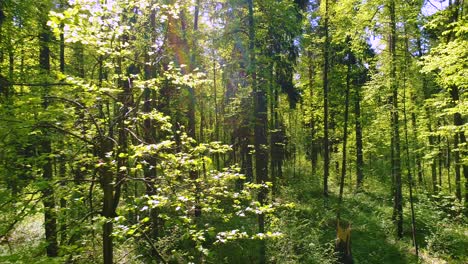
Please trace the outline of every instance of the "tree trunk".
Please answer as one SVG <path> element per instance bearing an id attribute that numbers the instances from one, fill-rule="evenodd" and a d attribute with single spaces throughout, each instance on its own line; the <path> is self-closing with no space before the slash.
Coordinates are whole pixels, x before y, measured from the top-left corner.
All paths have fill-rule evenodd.
<path id="1" fill-rule="evenodd" d="M 219 108 L 218 104 L 217 87 L 217 80 L 216 61 L 213 53 L 213 91 L 215 110 L 215 125 L 214 123 L 215 129 L 214 128 L 215 134 L 215 138 L 214 136 L 215 141 L 220 141 L 219 124 Z M 215 160 L 216 168 L 219 172 L 220 168 L 220 162 L 219 153 L 215 153 Z"/>
<path id="2" fill-rule="evenodd" d="M 347 144 L 348 130 L 349 106 L 349 99 L 351 74 L 352 70 L 352 61 L 354 61 L 354 57 L 352 53 L 348 50 L 348 57 L 346 78 L 345 99 L 344 125 L 343 130 L 343 138 L 342 155 L 342 159 L 341 176 L 339 190 L 338 204 L 337 217 L 338 222 L 340 218 L 340 213 L 343 196 L 344 184 L 346 173 Z"/>
<path id="3" fill-rule="evenodd" d="M 46 247 L 47 256 L 52 257 L 57 257 L 58 255 L 57 218 L 55 208 L 56 205 L 54 187 L 49 186 L 43 190 L 44 217 L 45 235 L 47 244 Z M 47 17 L 43 17 L 41 23 L 42 30 L 39 36 L 40 44 L 40 58 L 39 56 L 40 67 L 44 75 L 48 76 L 50 72 L 50 52 L 49 45 L 51 38 L 51 33 L 49 28 L 47 25 Z M 42 140 L 41 141 L 42 155 L 46 157 L 42 168 L 43 174 L 43 179 L 50 185 L 53 179 L 52 160 L 50 156 L 52 153 L 52 143 L 50 137 L 50 133 L 44 128 Z M 47 111 L 49 103 L 47 98 L 49 91 L 49 87 L 43 87 L 44 91 L 43 105 L 44 111 Z"/>
<path id="4" fill-rule="evenodd" d="M 348 51 L 347 71 L 346 75 L 345 106 L 343 136 L 342 159 L 341 175 L 339 189 L 339 193 L 337 211 L 336 217 L 337 223 L 337 237 L 335 246 L 335 250 L 338 256 L 338 263 L 353 263 L 350 245 L 350 237 L 351 227 L 343 228 L 340 224 L 340 218 L 341 208 L 343 197 L 344 185 L 346 173 L 346 156 L 348 129 L 349 107 L 349 99 L 351 74 L 352 70 L 352 62 L 354 57 L 352 53 Z"/>
<path id="5" fill-rule="evenodd" d="M 436 157 L 432 157 L 431 164 L 431 177 L 432 187 L 433 193 L 437 193 L 440 191 L 439 190 L 437 182 L 437 161 Z M 431 124 L 431 122 L 428 122 L 428 129 L 430 133 L 429 138 L 429 143 L 432 151 L 434 151 L 436 142 L 436 137 L 432 135 L 433 131 Z M 431 120 L 430 116 L 431 116 L 428 108 L 426 108 L 427 117 L 430 121 Z"/>
<path id="6" fill-rule="evenodd" d="M 392 93 L 392 137 L 393 161 L 392 159 L 395 189 L 394 195 L 396 221 L 397 229 L 397 236 L 401 239 L 403 236 L 403 218 L 402 195 L 401 161 L 400 158 L 400 145 L 399 122 L 398 97 L 398 88 L 396 72 L 396 65 L 397 61 L 396 54 L 396 42 L 397 38 L 396 33 L 396 23 L 395 4 L 395 0 L 390 0 L 388 7 L 390 15 L 390 31 L 389 42 L 390 64 L 390 82 Z"/>
<path id="7" fill-rule="evenodd" d="M 461 186 L 461 174 L 460 157 L 458 149 L 459 147 L 459 135 L 457 132 L 454 136 L 454 154 L 453 152 L 455 167 L 455 183 L 456 195 L 457 199 L 461 202 L 462 201 Z"/>
<path id="8" fill-rule="evenodd" d="M 409 198 L 411 210 L 411 214 L 412 236 L 413 244 L 415 248 L 415 254 L 418 259 L 419 257 L 418 244 L 416 238 L 416 224 L 414 207 L 413 194 L 413 180 L 411 172 L 411 166 L 410 161 L 411 161 L 409 149 L 408 130 L 406 104 L 406 72 L 408 71 L 409 57 L 408 59 L 409 51 L 409 43 L 406 25 L 405 28 L 405 53 L 404 60 L 405 64 L 404 71 L 405 75 L 403 78 L 403 104 L 404 126 L 405 145 L 406 157 L 406 165 L 408 181 L 409 193 Z"/>
<path id="9" fill-rule="evenodd" d="M 454 136 L 454 150 L 455 148 L 454 157 L 455 161 L 456 181 L 456 193 L 457 197 L 461 202 L 461 166 L 463 169 L 463 175 L 465 179 L 465 208 L 468 208 L 468 165 L 462 161 L 466 154 L 466 139 L 463 129 L 461 131 L 459 127 L 463 126 L 464 122 L 463 118 L 460 112 L 453 113 L 453 122 L 456 127 L 458 127 L 458 130 Z M 460 17 L 460 12 L 461 2 L 458 0 L 453 1 L 453 5 L 451 1 L 449 8 L 451 8 L 452 14 L 451 22 L 457 22 Z M 453 84 L 449 89 L 452 101 L 455 106 L 460 103 L 459 87 Z M 447 44 L 454 36 L 455 32 L 453 30 L 452 33 L 447 35 Z M 465 210 L 465 214 L 468 214 L 468 209 Z"/>
<path id="10" fill-rule="evenodd" d="M 323 93 L 324 99 L 323 103 L 324 119 L 323 123 L 324 129 L 324 166 L 323 189 L 323 194 L 326 199 L 329 195 L 328 185 L 329 171 L 330 157 L 329 134 L 329 111 L 328 106 L 329 100 L 328 96 L 329 88 L 328 76 L 329 68 L 329 49 L 330 43 L 329 28 L 329 0 L 325 0 L 324 28 L 325 39 L 324 46 L 323 54 L 324 58 L 323 81 Z"/>
<path id="11" fill-rule="evenodd" d="M 150 197 L 157 194 L 157 162 L 156 155 L 150 154 L 146 159 L 148 163 L 144 168 L 145 172 L 146 189 L 144 193 Z M 154 33 L 154 29 L 156 26 L 156 11 L 153 10 L 150 15 L 148 28 L 152 33 L 150 37 L 150 41 L 147 52 L 145 54 L 145 58 L 144 77 L 146 81 L 156 77 L 156 71 L 155 67 L 151 65 L 149 52 L 154 52 L 152 45 L 156 41 L 156 37 Z M 151 118 L 146 118 L 143 122 L 143 139 L 148 144 L 155 144 L 157 141 L 157 129 Z M 155 92 L 149 86 L 145 86 L 143 93 L 143 113 L 151 113 L 156 107 L 155 102 Z M 158 239 L 160 232 L 160 220 L 158 208 L 151 208 L 149 213 L 151 224 L 149 230 L 150 237 L 153 239 Z M 157 256 L 159 252 L 152 252 L 152 256 Z"/>
<path id="12" fill-rule="evenodd" d="M 267 141 L 267 137 L 266 132 L 268 123 L 267 116 L 267 104 L 264 90 L 257 86 L 256 67 L 255 40 L 254 9 L 253 0 L 247 0 L 248 6 L 249 48 L 250 59 L 249 70 L 251 77 L 251 82 L 254 95 L 254 112 L 255 116 L 254 133 L 255 157 L 256 184 L 264 184 L 268 179 L 268 155 L 266 151 Z M 259 255 L 259 263 L 262 264 L 266 263 L 266 247 L 265 240 L 260 240 Z M 265 216 L 261 212 L 258 216 L 258 233 L 265 233 Z M 263 206 L 267 197 L 267 191 L 265 188 L 261 188 L 258 194 L 258 200 L 261 206 Z"/>
<path id="13" fill-rule="evenodd" d="M 421 185 L 423 182 L 423 171 L 420 154 L 418 153 L 416 153 L 416 158 L 415 156 L 416 162 L 418 179 L 418 183 Z M 413 111 L 411 114 L 413 137 L 416 142 L 417 146 L 419 146 L 417 139 L 417 128 L 416 115 Z"/>
<path id="14" fill-rule="evenodd" d="M 273 72 L 274 64 L 275 63 L 271 62 L 268 68 L 269 80 L 269 92 L 268 97 L 270 104 L 270 129 L 269 127 L 270 135 L 270 145 L 269 143 L 271 161 L 270 159 L 270 171 L 272 186 L 272 195 L 274 196 L 277 194 L 278 186 L 277 178 L 278 180 L 277 168 L 278 160 L 280 155 L 278 146 L 279 142 L 279 135 L 277 115 L 277 103 L 276 99 L 274 95 L 276 91 L 274 84 Z"/>
<path id="15" fill-rule="evenodd" d="M 363 151 L 362 132 L 361 113 L 361 109 L 360 103 L 361 99 L 360 92 L 362 83 L 358 83 L 355 88 L 355 103 L 354 107 L 355 123 L 356 148 L 356 162 L 357 184 L 357 190 L 361 189 L 362 187 L 364 176 L 363 170 L 364 168 Z"/>
<path id="16" fill-rule="evenodd" d="M 466 154 L 464 150 L 466 149 L 466 139 L 465 135 L 463 131 L 459 129 L 454 137 L 454 148 L 455 150 L 454 154 L 456 173 L 457 196 L 460 201 L 461 199 L 461 188 L 460 183 L 461 179 L 460 174 L 461 170 L 460 167 L 460 163 L 462 163 L 461 167 L 463 168 L 463 175 L 465 179 L 465 208 L 468 204 L 468 166 L 462 162 L 460 158 L 465 156 Z M 450 92 L 453 101 L 456 105 L 460 101 L 459 95 L 459 90 L 457 86 L 452 86 Z M 460 113 L 456 112 L 453 116 L 453 122 L 455 126 L 459 128 L 464 125 L 463 119 Z"/>
<path id="17" fill-rule="evenodd" d="M 440 190 L 438 191 L 442 190 L 442 179 L 443 165 L 442 150 L 441 145 L 442 143 L 440 134 L 438 134 L 436 140 L 437 138 L 437 155 L 438 169 L 437 188 Z M 442 126 L 441 125 L 440 120 L 438 123 L 438 127 Z"/>
<path id="18" fill-rule="evenodd" d="M 101 187 L 103 191 L 103 202 L 102 215 L 105 219 L 105 223 L 103 225 L 103 232 L 102 236 L 103 244 L 103 260 L 104 264 L 113 264 L 113 240 L 112 236 L 113 226 L 112 218 L 115 217 L 114 208 L 114 180 L 113 173 L 111 169 L 111 159 L 108 157 L 106 157 L 107 153 L 113 150 L 113 145 L 112 140 L 108 137 L 104 136 L 99 138 L 99 147 L 97 151 L 98 156 L 100 165 L 98 168 L 98 171 L 100 178 Z"/>
<path id="19" fill-rule="evenodd" d="M 310 134 L 311 138 L 310 147 L 311 171 L 313 177 L 316 173 L 317 167 L 318 154 L 318 150 L 316 142 L 316 131 L 314 113 L 315 111 L 313 101 L 314 93 L 313 89 L 314 79 L 314 74 L 313 59 L 311 54 L 309 51 L 308 56 L 308 79 L 310 99 L 310 109 L 311 107 L 310 116 Z"/>
<path id="20" fill-rule="evenodd" d="M 60 35 L 59 62 L 60 73 L 65 73 L 65 46 L 64 35 L 62 32 Z M 66 221 L 67 219 L 67 215 L 65 215 L 63 223 L 60 224 L 60 239 L 61 245 L 65 244 L 65 242 L 67 239 L 67 225 Z M 66 176 L 66 169 L 65 158 L 62 153 L 60 157 L 59 164 L 60 168 L 59 169 L 59 174 L 62 179 L 65 180 Z M 66 210 L 67 206 L 67 202 L 65 198 L 62 197 L 60 200 L 60 207 L 62 210 Z M 61 185 L 65 187 L 65 181 L 62 181 Z M 60 6 L 63 7 L 63 3 L 60 3 Z M 62 141 L 60 145 L 64 145 Z M 63 25 L 60 26 L 63 28 Z"/>
<path id="21" fill-rule="evenodd" d="M 197 42 L 198 24 L 199 14 L 200 0 L 196 0 L 195 6 L 193 30 L 195 35 L 193 39 L 191 55 L 190 68 L 191 73 L 195 69 L 196 61 L 196 57 L 198 45 Z M 196 119 L 195 110 L 196 100 L 194 87 L 189 86 L 189 110 L 188 114 L 189 122 L 189 136 L 195 139 Z M 195 209 L 194 213 L 195 217 L 201 217 L 202 209 L 199 202 L 200 200 L 200 189 L 199 184 L 196 180 L 199 178 L 198 174 L 195 170 L 191 170 L 190 175 L 194 182 L 196 190 L 195 191 L 195 198 L 196 202 Z M 201 116 L 200 127 L 200 136 L 199 141 L 203 141 L 203 112 L 200 112 Z M 185 31 L 185 22 L 182 20 L 182 30 Z M 184 16 L 181 16 L 183 20 Z"/>
<path id="22" fill-rule="evenodd" d="M 451 174 L 450 172 L 451 168 L 451 156 L 450 141 L 448 137 L 446 139 L 447 143 L 446 150 L 446 161 L 447 179 L 449 188 L 449 192 L 451 195 L 452 191 Z"/>

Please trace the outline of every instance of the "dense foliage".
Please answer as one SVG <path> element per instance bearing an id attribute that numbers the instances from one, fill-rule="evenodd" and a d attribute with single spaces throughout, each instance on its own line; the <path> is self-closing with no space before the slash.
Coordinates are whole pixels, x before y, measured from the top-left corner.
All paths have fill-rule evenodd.
<path id="1" fill-rule="evenodd" d="M 440 3 L 440 8 L 427 1 L 375 0 L 366 1 L 240 0 L 205 1 L 147 0 L 1 0 L 0 7 L 0 263 L 353 263 L 467 263 L 468 180 L 467 133 L 468 47 L 467 3 L 457 0 Z"/>

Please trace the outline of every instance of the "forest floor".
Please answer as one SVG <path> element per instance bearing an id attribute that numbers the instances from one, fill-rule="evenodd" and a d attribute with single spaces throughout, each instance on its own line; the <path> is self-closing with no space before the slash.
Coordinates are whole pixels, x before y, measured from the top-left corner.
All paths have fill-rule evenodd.
<path id="1" fill-rule="evenodd" d="M 416 257 L 412 241 L 410 206 L 407 195 L 408 191 L 404 191 L 404 237 L 397 240 L 396 231 L 392 220 L 393 206 L 390 190 L 390 182 L 386 179 L 375 177 L 367 177 L 365 181 L 363 192 L 354 193 L 354 186 L 346 186 L 341 211 L 341 219 L 351 225 L 351 247 L 354 263 L 432 263 L 436 264 L 449 263 L 468 263 L 468 230 L 467 219 L 461 213 L 461 206 L 453 203 L 449 195 L 433 197 L 420 190 L 416 190 L 415 201 L 416 234 L 419 247 L 419 261 Z M 330 178 L 330 196 L 327 203 L 322 197 L 322 182 L 317 178 L 300 175 L 289 170 L 290 177 L 286 188 L 282 192 L 284 196 L 296 203 L 296 210 L 302 219 L 311 219 L 311 226 L 321 230 L 321 242 L 332 244 L 336 236 L 336 206 L 338 199 L 338 179 Z"/>
<path id="2" fill-rule="evenodd" d="M 393 208 L 389 188 L 390 184 L 383 179 L 367 177 L 365 181 L 364 191 L 355 194 L 351 188 L 346 187 L 341 212 L 341 218 L 351 225 L 351 247 L 354 263 L 360 264 L 431 263 L 435 264 L 450 263 L 459 264 L 468 263 L 468 225 L 465 217 L 456 214 L 455 206 L 449 202 L 444 204 L 445 200 L 450 201 L 449 196 L 435 199 L 420 190 L 416 190 L 415 208 L 416 216 L 417 240 L 420 248 L 419 261 L 416 257 L 411 237 L 411 219 L 408 199 L 405 199 L 404 216 L 404 239 L 396 239 L 394 224 L 391 219 Z M 336 178 L 330 178 L 330 197 L 326 203 L 322 197 L 322 185 L 318 177 L 311 177 L 294 171 L 290 168 L 285 171 L 285 178 L 279 196 L 279 200 L 296 203 L 295 209 L 281 214 L 275 227 L 285 233 L 284 238 L 270 246 L 273 263 L 328 263 L 324 260 L 332 254 L 335 236 L 337 195 L 338 191 Z M 8 240 L 0 243 L 0 263 L 60 263 L 61 259 L 52 260 L 44 257 L 43 226 L 42 214 L 38 214 L 27 218 L 19 224 Z"/>

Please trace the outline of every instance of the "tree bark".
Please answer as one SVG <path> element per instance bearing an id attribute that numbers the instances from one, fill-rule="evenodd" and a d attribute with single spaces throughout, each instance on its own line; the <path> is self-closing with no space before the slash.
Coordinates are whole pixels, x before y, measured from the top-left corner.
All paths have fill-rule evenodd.
<path id="1" fill-rule="evenodd" d="M 264 184 L 268 179 L 268 155 L 266 150 L 267 144 L 267 139 L 266 130 L 268 124 L 267 115 L 267 104 L 265 96 L 265 91 L 261 88 L 257 86 L 257 77 L 255 43 L 255 33 L 254 14 L 253 10 L 254 6 L 253 0 L 247 0 L 248 8 L 249 45 L 249 53 L 250 57 L 249 72 L 251 76 L 251 82 L 254 95 L 254 112 L 255 116 L 254 133 L 255 157 L 256 184 Z M 259 263 L 263 264 L 266 263 L 266 245 L 265 240 L 260 240 L 259 251 Z M 265 233 L 265 217 L 263 213 L 259 213 L 258 216 L 258 233 Z M 261 188 L 258 194 L 258 200 L 261 206 L 263 206 L 267 197 L 267 191 L 265 188 Z"/>
<path id="2" fill-rule="evenodd" d="M 349 106 L 349 95 L 350 91 L 352 66 L 352 61 L 355 59 L 352 59 L 353 55 L 349 50 L 348 53 L 347 70 L 346 77 L 345 100 L 344 124 L 343 131 L 342 161 L 341 176 L 339 190 L 338 204 L 337 217 L 338 222 L 340 218 L 341 205 L 343 198 L 344 185 L 346 173 L 347 144 L 348 130 Z"/>
<path id="3" fill-rule="evenodd" d="M 44 217 L 45 235 L 47 244 L 46 247 L 47 256 L 52 257 L 57 257 L 58 255 L 57 218 L 55 208 L 56 205 L 54 188 L 49 186 L 43 190 Z M 40 51 L 39 64 L 42 71 L 45 76 L 48 77 L 50 70 L 50 51 L 49 44 L 51 40 L 51 33 L 49 28 L 47 25 L 47 18 L 46 16 L 42 18 L 41 25 L 41 32 L 39 36 L 40 44 Z M 53 179 L 52 160 L 50 156 L 52 153 L 52 143 L 50 138 L 51 134 L 45 128 L 41 140 L 41 145 L 42 155 L 45 156 L 45 161 L 42 168 L 43 175 L 43 179 L 50 185 Z M 49 105 L 48 99 L 46 97 L 49 92 L 49 87 L 43 87 L 44 90 L 43 105 L 44 110 L 46 111 Z"/>
<path id="4" fill-rule="evenodd" d="M 360 107 L 361 97 L 360 92 L 362 83 L 358 83 L 355 87 L 355 103 L 354 107 L 355 123 L 356 148 L 356 163 L 357 185 L 358 190 L 362 188 L 363 181 L 364 177 L 363 168 L 364 170 L 363 149 L 362 134 L 361 111 L 361 105 Z"/>
<path id="5" fill-rule="evenodd" d="M 323 104 L 324 118 L 323 122 L 324 134 L 324 166 L 323 189 L 323 194 L 326 199 L 329 195 L 328 184 L 329 173 L 330 157 L 329 134 L 329 111 L 328 107 L 329 101 L 328 95 L 329 89 L 329 82 L 328 78 L 329 66 L 329 48 L 330 44 L 329 27 L 329 0 L 325 0 L 324 28 L 325 40 L 323 50 L 324 61 L 323 76 Z"/>
<path id="6" fill-rule="evenodd" d="M 394 195 L 395 210 L 397 230 L 397 236 L 402 239 L 403 236 L 403 218 L 402 195 L 401 161 L 400 158 L 400 145 L 399 122 L 398 97 L 398 88 L 396 72 L 397 55 L 396 54 L 396 39 L 397 41 L 396 27 L 395 0 L 390 0 L 388 5 L 390 16 L 389 52 L 390 56 L 390 83 L 392 94 L 392 137 L 393 161 L 392 159 L 393 167 L 393 172 L 395 188 Z"/>
<path id="7" fill-rule="evenodd" d="M 419 257 L 419 251 L 418 244 L 416 238 L 416 224 L 414 207 L 413 194 L 413 177 L 411 173 L 411 161 L 409 149 L 408 130 L 408 124 L 406 106 L 406 74 L 403 78 L 403 106 L 404 128 L 405 143 L 406 159 L 406 165 L 408 181 L 409 193 L 409 197 L 411 212 L 411 216 L 412 236 L 413 244 L 415 248 L 415 254 L 418 259 Z M 408 72 L 409 48 L 409 41 L 407 33 L 407 29 L 405 25 L 405 40 L 404 73 Z"/>
<path id="8" fill-rule="evenodd" d="M 105 223 L 103 225 L 103 232 L 102 236 L 103 244 L 103 260 L 104 264 L 113 264 L 113 240 L 112 236 L 113 226 L 112 218 L 115 217 L 114 208 L 114 182 L 113 184 L 114 178 L 113 173 L 111 169 L 111 161 L 109 157 L 107 157 L 107 153 L 113 150 L 113 145 L 112 140 L 108 137 L 99 137 L 99 147 L 97 151 L 99 162 L 98 172 L 100 177 L 100 181 L 101 187 L 103 191 L 103 200 L 102 215 L 105 219 Z"/>
<path id="9" fill-rule="evenodd" d="M 464 168 L 463 169 L 463 175 L 465 179 L 465 206 L 468 205 L 468 165 L 464 164 L 460 165 L 461 162 L 460 157 L 464 157 L 466 155 L 465 151 L 466 147 L 466 138 L 464 132 L 460 130 L 461 131 L 457 131 L 454 137 L 454 148 L 455 150 L 454 154 L 456 173 L 456 178 L 457 198 L 461 201 L 461 171 L 460 167 Z M 459 94 L 459 90 L 457 86 L 452 86 L 450 90 L 451 98 L 455 105 L 460 101 Z M 464 124 L 462 116 L 459 112 L 455 112 L 453 116 L 453 122 L 456 127 L 460 127 Z"/>
<path id="10" fill-rule="evenodd" d="M 431 177 L 432 187 L 433 193 L 438 193 L 439 191 L 438 185 L 437 182 L 437 159 L 436 157 L 432 157 L 431 164 Z M 427 126 L 430 133 L 429 138 L 428 137 L 431 150 L 432 151 L 434 151 L 436 142 L 436 138 L 433 134 L 432 136 L 433 130 L 431 124 L 431 122 L 428 122 Z M 426 108 L 426 111 L 427 117 L 430 121 L 431 120 L 431 116 L 428 108 Z"/>
<path id="11" fill-rule="evenodd" d="M 316 121 L 314 117 L 314 106 L 313 99 L 314 93 L 313 89 L 314 79 L 314 69 L 313 65 L 312 56 L 310 52 L 308 54 L 308 76 L 310 100 L 310 109 L 311 107 L 310 116 L 310 134 L 311 138 L 310 147 L 311 171 L 313 176 L 316 174 L 317 166 L 318 154 L 318 150 L 316 140 Z"/>

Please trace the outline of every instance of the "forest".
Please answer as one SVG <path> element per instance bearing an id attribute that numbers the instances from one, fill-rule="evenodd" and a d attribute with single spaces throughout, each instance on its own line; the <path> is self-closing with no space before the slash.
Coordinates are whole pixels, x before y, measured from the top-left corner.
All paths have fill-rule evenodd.
<path id="1" fill-rule="evenodd" d="M 311 263 L 372 263 L 468 263 L 468 146 L 466 141 L 468 106 L 468 2 L 461 0 L 48 0 L 0 0 L 0 263 L 194 263 Z"/>

